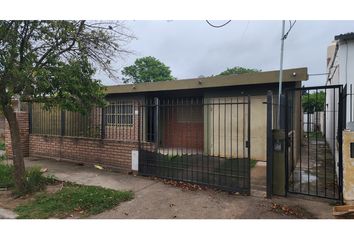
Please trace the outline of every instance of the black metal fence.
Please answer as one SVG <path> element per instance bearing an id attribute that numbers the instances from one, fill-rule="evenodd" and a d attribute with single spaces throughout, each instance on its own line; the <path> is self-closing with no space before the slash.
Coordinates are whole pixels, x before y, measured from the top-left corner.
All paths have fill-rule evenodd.
<path id="1" fill-rule="evenodd" d="M 111 99 L 108 106 L 104 108 L 94 107 L 88 113 L 84 114 L 62 110 L 58 107 L 51 108 L 50 110 L 45 110 L 42 104 L 31 104 L 29 108 L 30 122 L 30 133 L 37 134 L 59 136 L 84 137 L 91 138 L 112 139 L 124 141 L 138 141 L 139 115 L 138 111 L 139 107 L 139 102 L 135 100 L 129 100 Z"/>
<path id="2" fill-rule="evenodd" d="M 239 97 L 217 98 L 166 98 L 154 99 L 142 106 L 139 112 L 142 113 L 142 124 L 139 135 L 140 140 L 139 157 L 139 172 L 144 175 L 153 176 L 207 185 L 234 192 L 250 193 L 250 98 L 246 96 Z M 145 144 L 150 141 L 154 144 Z"/>
<path id="3" fill-rule="evenodd" d="M 341 85 L 331 86 L 310 87 L 287 90 L 287 103 L 286 140 L 287 149 L 286 154 L 286 160 L 289 167 L 287 173 L 287 188 L 289 193 L 296 193 L 333 199 L 341 199 L 342 191 L 342 137 L 344 109 L 343 90 Z M 293 101 L 299 101 L 293 105 Z"/>

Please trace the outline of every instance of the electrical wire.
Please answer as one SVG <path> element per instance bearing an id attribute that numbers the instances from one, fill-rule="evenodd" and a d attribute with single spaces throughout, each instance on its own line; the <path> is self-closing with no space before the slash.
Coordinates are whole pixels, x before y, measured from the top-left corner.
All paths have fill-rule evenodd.
<path id="1" fill-rule="evenodd" d="M 290 19 L 289 22 L 289 26 L 290 24 L 288 31 L 284 34 L 283 39 L 284 40 L 285 40 L 292 29 L 296 22 L 296 19 L 293 23 Z"/>
<path id="2" fill-rule="evenodd" d="M 217 28 L 221 28 L 225 26 L 231 22 L 231 20 L 229 20 L 223 24 L 219 25 L 215 25 L 211 23 L 207 20 L 206 21 L 208 24 L 209 25 L 212 27 Z"/>

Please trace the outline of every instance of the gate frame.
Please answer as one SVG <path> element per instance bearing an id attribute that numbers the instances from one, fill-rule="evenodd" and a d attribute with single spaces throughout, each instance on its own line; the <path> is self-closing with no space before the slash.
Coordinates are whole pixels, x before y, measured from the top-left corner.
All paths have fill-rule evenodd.
<path id="1" fill-rule="evenodd" d="M 160 129 L 159 113 L 161 107 L 160 102 L 158 97 L 154 97 L 153 103 L 149 104 L 145 102 L 138 105 L 139 112 L 138 116 L 139 118 L 138 125 L 138 149 L 139 163 L 138 174 L 145 176 L 155 176 L 160 178 L 186 182 L 208 186 L 226 191 L 233 192 L 235 191 L 227 187 L 223 187 L 222 185 L 216 185 L 208 183 L 203 183 L 185 179 L 180 179 L 172 177 L 161 176 L 148 174 L 143 172 L 141 166 L 141 159 L 144 155 L 140 153 L 145 150 L 143 146 L 146 143 L 150 143 L 153 145 L 153 149 L 152 153 L 155 154 L 159 151 L 160 146 L 158 137 Z M 251 195 L 251 95 L 243 95 L 244 101 L 242 102 L 233 102 L 227 104 L 236 105 L 244 105 L 244 110 L 247 109 L 247 129 L 244 130 L 248 133 L 244 143 L 244 147 L 247 152 L 248 165 L 244 166 L 248 168 L 246 170 L 248 178 L 245 181 L 247 182 L 248 188 L 242 188 L 236 191 L 247 195 Z M 145 142 L 144 137 L 144 131 L 145 130 L 141 129 L 148 117 L 143 116 L 148 106 L 156 110 L 156 119 L 154 123 L 152 123 L 155 125 L 154 134 L 158 136 L 153 141 L 149 142 Z M 222 106 L 225 103 L 211 104 L 212 105 L 218 105 Z M 209 105 L 203 102 L 201 106 Z M 210 174 L 208 171 L 204 174 Z"/>
<path id="2" fill-rule="evenodd" d="M 289 128 L 289 117 L 288 111 L 285 111 L 285 134 L 286 132 L 285 143 L 286 148 L 285 155 L 285 174 L 286 178 L 285 187 L 285 197 L 289 193 L 316 197 L 328 199 L 337 200 L 341 203 L 343 203 L 343 148 L 342 150 L 343 138 L 342 140 L 343 131 L 346 125 L 346 94 L 347 85 L 343 89 L 343 85 L 338 84 L 336 85 L 331 85 L 317 86 L 294 88 L 287 88 L 284 90 L 285 94 L 285 106 L 288 107 L 288 97 L 290 92 L 309 90 L 334 89 L 334 92 L 337 88 L 339 93 L 338 100 L 338 104 L 337 123 L 338 121 L 337 137 L 336 139 L 338 143 L 338 181 L 337 185 L 338 189 L 338 198 L 333 198 L 303 193 L 291 192 L 289 190 L 289 176 L 288 167 L 289 161 L 288 150 L 287 150 L 290 145 L 290 141 L 287 135 Z M 334 163 L 336 166 L 335 157 L 334 159 Z M 302 98 L 301 103 L 302 105 Z"/>

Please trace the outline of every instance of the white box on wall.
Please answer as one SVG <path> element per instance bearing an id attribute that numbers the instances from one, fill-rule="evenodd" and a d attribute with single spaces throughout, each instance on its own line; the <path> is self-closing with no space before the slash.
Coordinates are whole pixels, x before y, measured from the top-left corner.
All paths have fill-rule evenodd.
<path id="1" fill-rule="evenodd" d="M 138 171 L 139 169 L 139 152 L 136 150 L 132 150 L 132 170 L 134 171 Z"/>

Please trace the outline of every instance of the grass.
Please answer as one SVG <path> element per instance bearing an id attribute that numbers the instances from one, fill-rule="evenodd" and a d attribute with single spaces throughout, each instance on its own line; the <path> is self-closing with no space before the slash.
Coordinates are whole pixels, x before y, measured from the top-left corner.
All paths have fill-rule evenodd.
<path id="1" fill-rule="evenodd" d="M 257 160 L 251 159 L 251 163 L 250 161 L 251 168 L 255 167 L 257 163 Z"/>
<path id="2" fill-rule="evenodd" d="M 64 218 L 76 213 L 81 217 L 85 217 L 89 215 L 97 214 L 112 208 L 125 201 L 131 200 L 133 197 L 133 193 L 129 191 L 117 191 L 100 187 L 92 186 L 75 185 L 75 184 L 66 183 L 63 188 L 63 189 L 55 193 L 49 194 L 44 193 L 37 196 L 35 200 L 27 204 L 21 205 L 14 210 L 18 214 L 18 218 L 35 218 L 39 219 L 54 218 Z"/>
<path id="3" fill-rule="evenodd" d="M 308 132 L 307 135 L 309 138 L 309 139 L 313 140 L 317 138 L 319 140 L 323 138 L 323 134 L 320 132 Z"/>

